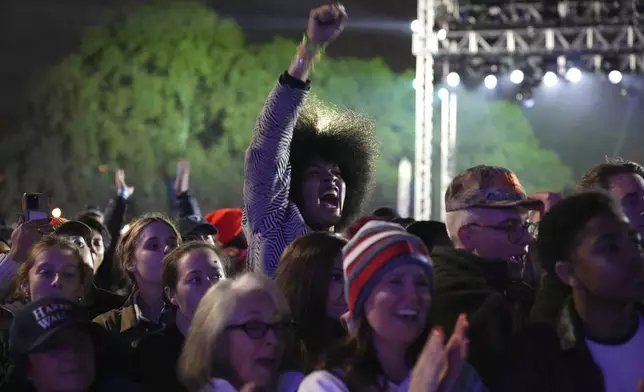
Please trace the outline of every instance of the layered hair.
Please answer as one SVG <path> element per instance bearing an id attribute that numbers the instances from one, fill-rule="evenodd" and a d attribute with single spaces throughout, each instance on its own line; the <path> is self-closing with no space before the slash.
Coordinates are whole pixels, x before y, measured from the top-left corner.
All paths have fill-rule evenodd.
<path id="1" fill-rule="evenodd" d="M 79 263 L 79 269 L 81 280 L 81 284 L 86 292 L 92 286 L 93 272 L 90 266 L 86 264 L 79 248 L 73 241 L 65 237 L 51 234 L 40 239 L 29 251 L 26 261 L 21 264 L 10 288 L 7 292 L 7 296 L 2 299 L 2 302 L 11 302 L 17 300 L 24 301 L 29 298 L 28 287 L 30 269 L 34 266 L 37 257 L 42 253 L 50 249 L 58 249 L 69 252 L 74 259 Z"/>
<path id="2" fill-rule="evenodd" d="M 213 245 L 203 241 L 190 241 L 182 244 L 173 250 L 164 258 L 163 267 L 163 272 L 162 277 L 164 286 L 169 288 L 175 291 L 178 281 L 178 276 L 179 272 L 178 263 L 184 256 L 193 250 L 210 250 L 219 256 L 222 269 L 228 278 L 231 274 L 231 266 L 227 256 L 223 250 Z"/>
<path id="3" fill-rule="evenodd" d="M 326 313 L 327 293 L 332 280 L 332 271 L 334 260 L 341 256 L 341 251 L 347 241 L 339 236 L 326 232 L 313 232 L 297 239 L 287 247 L 281 257 L 276 277 L 276 282 L 279 288 L 286 298 L 291 310 L 295 324 L 295 335 L 297 336 L 300 354 L 299 367 L 306 372 L 312 371 L 318 363 L 323 353 L 341 337 L 345 335 L 344 330 L 339 320 L 334 320 L 328 317 Z"/>
<path id="4" fill-rule="evenodd" d="M 633 174 L 638 175 L 644 179 L 644 167 L 643 167 L 635 162 L 619 158 L 607 158 L 605 162 L 594 166 L 587 172 L 583 176 L 577 187 L 580 190 L 601 189 L 608 190 L 610 187 L 610 180 L 615 176 L 625 174 Z"/>
<path id="5" fill-rule="evenodd" d="M 213 377 L 228 380 L 235 375 L 228 358 L 229 343 L 224 337 L 232 315 L 238 305 L 242 303 L 248 295 L 259 292 L 267 294 L 273 301 L 282 319 L 290 320 L 290 312 L 287 302 L 279 291 L 274 281 L 261 273 L 246 273 L 235 279 L 219 281 L 209 289 L 200 302 L 193 319 L 179 360 L 178 367 L 179 378 L 189 391 L 194 392 L 201 390 Z M 287 340 L 287 354 L 289 349 Z"/>
<path id="6" fill-rule="evenodd" d="M 375 126 L 373 122 L 353 111 L 339 111 L 325 106 L 318 100 L 310 99 L 297 120 L 290 148 L 291 178 L 290 199 L 300 206 L 301 196 L 301 187 L 305 171 L 315 159 L 319 159 L 338 165 L 346 185 L 346 195 L 341 217 L 335 228 L 343 229 L 359 214 L 373 186 L 378 147 L 374 132 Z"/>
<path id="7" fill-rule="evenodd" d="M 374 333 L 364 311 L 356 317 L 355 330 L 342 344 L 331 350 L 323 359 L 319 368 L 335 373 L 345 384 L 350 391 L 355 392 L 373 390 L 380 392 L 386 392 L 388 383 L 372 342 Z M 412 367 L 421 352 L 428 337 L 430 329 L 430 324 L 428 320 L 427 326 L 409 348 L 407 352 L 407 360 L 410 368 Z"/>
<path id="8" fill-rule="evenodd" d="M 167 225 L 174 233 L 177 239 L 177 244 L 181 245 L 181 236 L 175 226 L 168 218 L 161 214 L 154 213 L 145 215 L 139 218 L 132 223 L 128 231 L 124 234 L 120 238 L 116 248 L 116 255 L 119 261 L 119 265 L 122 272 L 130 284 L 136 284 L 134 276 L 127 268 L 133 259 L 137 243 L 141 234 L 146 227 L 153 223 L 161 223 Z"/>

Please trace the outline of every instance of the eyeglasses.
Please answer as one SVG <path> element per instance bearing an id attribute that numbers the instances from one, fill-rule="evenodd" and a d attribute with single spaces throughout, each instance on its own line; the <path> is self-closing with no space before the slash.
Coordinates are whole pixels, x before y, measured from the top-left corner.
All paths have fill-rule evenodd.
<path id="1" fill-rule="evenodd" d="M 506 223 L 499 225 L 487 225 L 475 223 L 470 225 L 498 231 L 506 232 L 508 236 L 509 241 L 514 244 L 519 244 L 526 234 L 531 234 L 531 226 L 533 231 L 534 229 L 533 224 L 528 221 L 521 222 L 519 221 L 511 220 Z"/>
<path id="2" fill-rule="evenodd" d="M 225 328 L 228 330 L 242 330 L 252 339 L 261 339 L 265 337 L 269 330 L 273 330 L 277 336 L 282 336 L 291 329 L 295 324 L 291 321 L 283 321 L 270 324 L 259 321 L 250 321 L 243 324 L 231 325 Z"/>

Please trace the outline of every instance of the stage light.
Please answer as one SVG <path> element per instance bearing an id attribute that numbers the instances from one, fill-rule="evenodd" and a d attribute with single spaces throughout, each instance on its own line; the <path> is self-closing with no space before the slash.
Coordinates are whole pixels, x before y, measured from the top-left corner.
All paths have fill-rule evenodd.
<path id="1" fill-rule="evenodd" d="M 60 208 L 54 208 L 51 213 L 52 217 L 57 218 L 58 218 L 62 216 L 62 212 Z"/>
<path id="2" fill-rule="evenodd" d="M 441 100 L 442 100 L 447 98 L 449 94 L 448 90 L 444 88 L 440 88 L 437 93 L 438 98 Z"/>
<path id="3" fill-rule="evenodd" d="M 523 106 L 527 108 L 530 108 L 534 106 L 535 102 L 533 98 L 529 98 L 522 101 Z"/>
<path id="4" fill-rule="evenodd" d="M 524 73 L 520 70 L 514 70 L 510 75 L 510 79 L 513 84 L 519 84 L 523 81 L 524 77 Z"/>
<path id="5" fill-rule="evenodd" d="M 443 41 L 441 40 L 445 40 L 447 36 L 447 31 L 444 29 L 439 29 L 437 33 L 437 39 Z"/>
<path id="6" fill-rule="evenodd" d="M 460 76 L 455 72 L 451 72 L 447 75 L 446 79 L 446 83 L 451 87 L 456 87 L 459 85 L 460 81 Z"/>
<path id="7" fill-rule="evenodd" d="M 571 68 L 569 69 L 568 69 L 565 76 L 568 81 L 572 83 L 577 83 L 581 80 L 582 76 L 582 75 L 581 71 L 577 68 Z"/>
<path id="8" fill-rule="evenodd" d="M 558 81 L 558 77 L 557 76 L 554 72 L 549 71 L 547 72 L 546 72 L 543 78 L 543 82 L 546 87 L 552 87 L 556 85 Z"/>
<path id="9" fill-rule="evenodd" d="M 484 84 L 486 88 L 491 90 L 495 88 L 497 85 L 497 80 L 496 76 L 492 75 L 487 75 L 484 80 Z"/>
<path id="10" fill-rule="evenodd" d="M 410 28 L 413 33 L 421 33 L 423 30 L 423 26 L 422 26 L 420 21 L 416 19 L 417 20 L 413 20 L 410 24 Z"/>
<path id="11" fill-rule="evenodd" d="M 614 70 L 608 74 L 608 78 L 611 83 L 616 84 L 620 83 L 622 80 L 622 74 L 620 71 Z"/>

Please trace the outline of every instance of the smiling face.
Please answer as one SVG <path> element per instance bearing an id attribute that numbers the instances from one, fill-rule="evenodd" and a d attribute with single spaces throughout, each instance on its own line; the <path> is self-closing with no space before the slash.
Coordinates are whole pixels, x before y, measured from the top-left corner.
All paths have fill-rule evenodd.
<path id="1" fill-rule="evenodd" d="M 312 161 L 310 166 L 304 172 L 302 184 L 300 212 L 301 212 L 307 225 L 317 230 L 326 230 L 334 226 L 340 220 L 342 213 L 346 191 L 346 185 L 342 177 L 342 174 L 338 165 L 322 160 L 317 159 Z"/>
<path id="2" fill-rule="evenodd" d="M 365 304 L 366 319 L 374 332 L 375 338 L 388 343 L 402 344 L 406 346 L 411 345 L 425 328 L 428 320 L 430 301 L 430 281 L 423 268 L 417 265 L 402 265 L 386 273 L 373 289 Z"/>

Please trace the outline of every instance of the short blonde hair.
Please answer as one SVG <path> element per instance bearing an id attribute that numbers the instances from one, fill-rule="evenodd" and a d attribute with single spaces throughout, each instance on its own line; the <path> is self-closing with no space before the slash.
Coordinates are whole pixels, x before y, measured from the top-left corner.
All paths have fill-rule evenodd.
<path id="1" fill-rule="evenodd" d="M 272 300 L 282 318 L 286 319 L 290 318 L 290 311 L 287 303 L 274 281 L 262 273 L 245 273 L 234 279 L 219 281 L 209 289 L 200 302 L 193 319 L 179 360 L 178 367 L 179 378 L 189 391 L 194 392 L 201 390 L 213 377 L 218 367 L 217 359 L 223 356 L 221 352 L 222 347 L 221 338 L 230 322 L 230 318 L 236 308 L 247 295 L 259 292 L 267 294 Z M 221 368 L 230 368 L 229 364 Z"/>

